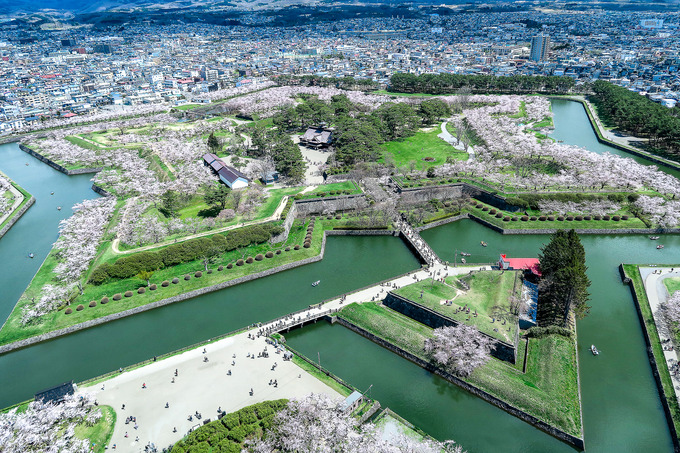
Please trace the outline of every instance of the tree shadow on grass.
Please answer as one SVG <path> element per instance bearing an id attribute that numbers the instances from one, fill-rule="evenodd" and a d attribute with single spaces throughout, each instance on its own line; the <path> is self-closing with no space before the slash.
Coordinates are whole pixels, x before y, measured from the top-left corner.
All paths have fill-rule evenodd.
<path id="1" fill-rule="evenodd" d="M 206 218 L 211 217 L 217 217 L 221 210 L 220 206 L 211 206 L 211 207 L 198 211 L 197 215 L 200 217 Z"/>

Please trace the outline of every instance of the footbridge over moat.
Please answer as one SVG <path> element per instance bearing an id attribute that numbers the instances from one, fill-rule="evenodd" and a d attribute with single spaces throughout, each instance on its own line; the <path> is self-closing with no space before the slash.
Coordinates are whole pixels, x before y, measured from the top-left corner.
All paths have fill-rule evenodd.
<path id="1" fill-rule="evenodd" d="M 400 235 L 405 239 L 410 246 L 417 254 L 421 261 L 431 267 L 439 264 L 440 265 L 444 263 L 427 243 L 413 227 L 409 223 L 403 214 L 400 216 L 395 216 L 394 221 L 396 228 L 400 231 Z"/>

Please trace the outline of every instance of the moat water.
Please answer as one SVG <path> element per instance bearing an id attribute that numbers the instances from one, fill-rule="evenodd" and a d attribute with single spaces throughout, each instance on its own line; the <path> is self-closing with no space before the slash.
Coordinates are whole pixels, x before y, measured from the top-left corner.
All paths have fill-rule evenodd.
<path id="1" fill-rule="evenodd" d="M 321 300 L 414 269 L 419 264 L 399 239 L 391 237 L 330 237 L 324 261 L 131 317 L 0 356 L 0 408 L 31 397 L 36 391 L 71 379 L 79 381 L 234 330 L 251 323 L 271 319 Z M 629 289 L 621 283 L 616 266 L 621 263 L 677 263 L 680 236 L 663 236 L 664 250 L 659 251 L 645 235 L 582 236 L 587 255 L 592 296 L 590 316 L 578 323 L 579 349 L 586 447 L 588 451 L 672 451 L 671 439 L 646 354 L 642 333 Z M 342 327 L 321 323 L 287 334 L 292 346 L 314 358 L 319 351 L 323 365 L 363 391 L 373 384 L 370 395 L 438 439 L 455 439 L 471 452 L 496 451 L 525 452 L 574 450 L 570 447 Z M 38 201 L 4 238 L 0 239 L 0 313 L 5 319 L 57 238 L 58 221 L 71 215 L 69 207 L 85 198 L 97 197 L 89 188 L 91 175 L 68 177 L 35 160 L 13 144 L 0 146 L 0 169 L 34 195 Z M 547 236 L 503 236 L 468 220 L 425 231 L 423 236 L 443 259 L 453 260 L 456 250 L 471 253 L 468 263 L 494 262 L 500 252 L 519 257 L 535 257 Z M 597 143 L 581 105 L 566 101 L 553 101 L 556 129 L 552 137 L 599 152 L 623 153 Z M 590 344 L 596 344 L 603 354 L 596 358 L 587 351 Z M 322 283 L 314 289 L 309 283 L 321 279 Z M 480 240 L 488 242 L 488 248 L 481 247 Z M 31 252 L 37 256 L 32 260 L 26 257 Z"/>

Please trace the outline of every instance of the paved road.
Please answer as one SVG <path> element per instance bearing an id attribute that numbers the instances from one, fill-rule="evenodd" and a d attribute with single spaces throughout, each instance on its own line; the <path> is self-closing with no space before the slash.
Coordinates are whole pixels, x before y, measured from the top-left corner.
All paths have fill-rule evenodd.
<path id="1" fill-rule="evenodd" d="M 474 159 L 475 155 L 474 148 L 471 146 L 469 146 L 467 152 L 457 138 L 452 135 L 447 129 L 448 122 L 446 121 L 441 124 L 441 133 L 437 136 L 442 139 L 448 143 L 456 149 L 460 151 L 468 153 L 468 160 L 470 161 Z"/>
<path id="2" fill-rule="evenodd" d="M 661 317 L 659 313 L 659 306 L 667 301 L 668 296 L 668 292 L 663 282 L 667 278 L 680 277 L 680 271 L 673 268 L 664 267 L 644 268 L 640 267 L 640 272 L 643 277 L 646 294 L 653 314 L 654 320 L 657 326 L 663 325 L 665 321 Z M 678 361 L 678 355 L 676 350 L 664 350 L 664 358 L 669 365 Z M 680 402 L 680 377 L 671 375 L 674 386 L 676 397 Z M 669 339 L 665 328 L 657 328 L 660 340 L 665 341 Z"/>

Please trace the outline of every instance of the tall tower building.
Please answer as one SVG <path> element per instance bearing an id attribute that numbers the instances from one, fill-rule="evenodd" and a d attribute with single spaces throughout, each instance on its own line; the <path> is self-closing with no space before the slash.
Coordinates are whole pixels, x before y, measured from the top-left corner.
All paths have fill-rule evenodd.
<path id="1" fill-rule="evenodd" d="M 547 59 L 550 47 L 550 37 L 546 35 L 541 34 L 532 38 L 531 43 L 531 50 L 530 59 L 533 61 L 543 61 Z"/>

